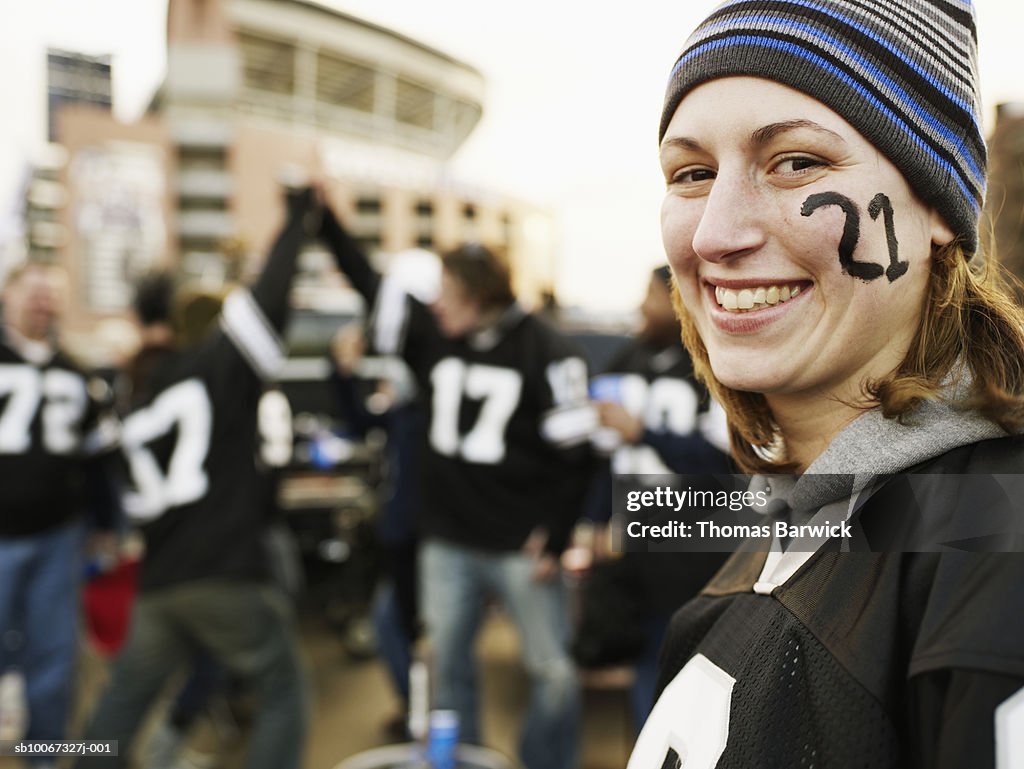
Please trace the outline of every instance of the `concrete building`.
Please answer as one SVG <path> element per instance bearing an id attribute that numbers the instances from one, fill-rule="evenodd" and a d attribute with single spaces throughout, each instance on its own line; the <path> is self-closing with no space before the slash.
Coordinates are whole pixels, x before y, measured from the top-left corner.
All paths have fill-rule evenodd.
<path id="1" fill-rule="evenodd" d="M 480 121 L 485 80 L 474 67 L 406 36 L 306 0 L 169 0 L 167 27 L 167 73 L 144 118 L 129 126 L 116 122 L 107 111 L 77 105 L 60 110 L 56 132 L 69 157 L 61 176 L 67 192 L 61 218 L 68 235 L 60 252 L 71 273 L 74 300 L 68 322 L 72 330 L 87 331 L 103 319 L 123 314 L 135 276 L 155 265 L 172 265 L 188 276 L 212 284 L 252 273 L 278 225 L 280 208 L 275 180 L 290 165 L 326 176 L 328 194 L 355 236 L 384 263 L 387 254 L 417 246 L 443 251 L 471 238 L 498 247 L 508 255 L 520 293 L 530 301 L 552 286 L 554 267 L 553 220 L 544 210 L 453 178 L 447 162 Z M 313 254 L 304 263 L 315 271 L 327 261 Z M 306 279 L 330 284 L 329 275 Z"/>
<path id="2" fill-rule="evenodd" d="M 49 142 L 57 142 L 56 116 L 66 104 L 86 104 L 93 105 L 108 112 L 112 105 L 112 68 L 110 56 L 89 56 L 79 53 L 50 48 L 47 53 L 47 109 L 48 115 L 47 138 Z"/>
<path id="3" fill-rule="evenodd" d="M 31 259 L 49 262 L 58 261 L 61 250 L 67 243 L 66 227 L 61 221 L 61 213 L 65 207 L 67 195 L 62 179 L 67 157 L 66 150 L 60 145 L 47 143 L 32 164 L 23 203 L 25 246 Z"/>
<path id="4" fill-rule="evenodd" d="M 92 112 L 109 116 L 112 103 L 112 69 L 110 56 L 91 56 L 64 50 L 48 49 L 46 57 L 47 109 L 47 141 L 30 161 L 21 212 L 23 219 L 24 243 L 29 258 L 49 262 L 58 261 L 69 239 L 61 216 L 68 199 L 63 177 L 67 164 L 67 153 L 64 147 L 56 143 L 58 115 L 78 105 L 86 105 Z"/>

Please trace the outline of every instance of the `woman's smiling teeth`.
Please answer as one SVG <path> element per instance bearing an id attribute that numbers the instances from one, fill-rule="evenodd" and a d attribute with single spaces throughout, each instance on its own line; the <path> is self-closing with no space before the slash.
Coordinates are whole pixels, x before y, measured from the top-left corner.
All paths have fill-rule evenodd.
<path id="1" fill-rule="evenodd" d="M 798 295 L 801 289 L 800 285 L 771 285 L 736 290 L 715 286 L 715 296 L 718 304 L 727 311 L 744 312 L 782 303 Z"/>

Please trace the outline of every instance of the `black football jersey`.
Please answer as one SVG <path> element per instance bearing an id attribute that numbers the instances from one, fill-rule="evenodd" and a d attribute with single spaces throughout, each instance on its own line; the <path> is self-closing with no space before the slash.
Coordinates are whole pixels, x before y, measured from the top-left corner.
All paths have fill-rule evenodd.
<path id="1" fill-rule="evenodd" d="M 594 423 L 587 397 L 587 363 L 575 346 L 538 318 L 511 307 L 496 328 L 465 339 L 447 339 L 438 333 L 426 309 L 409 299 L 412 326 L 401 351 L 409 362 L 431 407 L 423 469 L 425 479 L 422 528 L 425 533 L 470 546 L 499 550 L 517 550 L 535 527 L 547 528 L 554 550 L 563 547 L 573 522 L 581 513 L 581 495 L 585 481 L 585 442 Z"/>
<path id="2" fill-rule="evenodd" d="M 674 472 L 697 476 L 729 472 L 727 423 L 724 411 L 711 398 L 705 387 L 696 380 L 690 356 L 680 342 L 658 347 L 639 339 L 628 342 L 613 358 L 606 372 L 592 381 L 592 397 L 620 403 L 626 411 L 643 422 L 644 431 L 638 444 L 624 444 L 616 431 L 600 427 L 591 438 L 599 455 L 589 500 L 588 517 L 605 523 L 612 517 L 612 474 L 665 474 Z M 626 552 L 615 571 L 618 586 L 642 616 L 667 615 L 694 596 L 723 563 L 726 557 L 719 553 Z"/>
<path id="3" fill-rule="evenodd" d="M 564 546 L 573 522 L 580 516 L 586 481 L 587 440 L 596 420 L 588 399 L 586 362 L 575 345 L 540 319 L 512 305 L 495 326 L 461 338 L 445 338 L 428 309 L 410 296 L 379 289 L 382 281 L 335 219 L 326 219 L 325 238 L 335 254 L 340 268 L 373 307 L 373 324 L 394 330 L 389 339 L 374 335 L 380 353 L 401 355 L 413 371 L 430 417 L 422 463 L 423 499 L 420 532 L 484 550 L 519 550 L 533 529 L 543 527 L 549 534 L 548 548 L 556 552 Z M 377 296 L 396 299 L 383 305 Z"/>
<path id="4" fill-rule="evenodd" d="M 653 346 L 638 340 L 629 343 L 614 357 L 606 373 L 595 379 L 595 397 L 618 401 L 629 413 L 642 421 L 645 433 L 637 445 L 621 445 L 610 431 L 600 431 L 594 436 L 598 450 L 611 450 L 611 471 L 617 474 L 664 474 L 671 473 L 698 474 L 728 472 L 729 468 L 725 458 L 729 441 L 726 417 L 720 406 L 711 399 L 705 387 L 696 380 L 689 354 L 680 343 L 661 347 Z"/>
<path id="5" fill-rule="evenodd" d="M 0 537 L 17 536 L 38 533 L 65 522 L 82 512 L 88 459 L 111 445 L 114 435 L 108 422 L 101 418 L 102 408 L 90 395 L 88 378 L 59 350 L 47 362 L 38 365 L 23 358 L 13 345 L 7 343 L 0 331 Z"/>
<path id="6" fill-rule="evenodd" d="M 122 448 L 127 463 L 129 484 L 122 500 L 126 514 L 141 530 L 147 543 L 141 581 L 143 588 L 153 588 L 204 577 L 263 579 L 268 576 L 264 538 L 267 484 L 263 458 L 266 448 L 259 429 L 264 380 L 276 370 L 283 355 L 278 339 L 247 290 L 239 290 L 227 297 L 220 328 L 196 348 L 166 354 L 152 373 L 146 400 L 137 404 L 123 422 Z"/>
<path id="7" fill-rule="evenodd" d="M 662 652 L 660 697 L 637 742 L 629 769 L 730 769 L 742 767 L 934 768 L 1016 766 L 1024 757 L 1020 741 L 1024 726 L 1024 557 L 1018 553 L 932 552 L 840 552 L 838 541 L 830 540 L 816 553 L 738 553 L 730 559 L 702 593 L 675 614 Z M 927 472 L 981 472 L 986 462 L 971 464 L 971 458 L 988 450 L 972 446 L 952 452 L 927 468 Z M 886 520 L 903 514 L 900 492 L 881 488 L 862 508 L 861 516 Z"/>
<path id="8" fill-rule="evenodd" d="M 166 354 L 148 364 L 149 376 L 135 391 L 142 396 L 123 420 L 122 448 L 129 472 L 123 503 L 126 514 L 139 526 L 147 543 L 140 584 L 146 590 L 209 577 L 260 580 L 270 577 L 266 540 L 268 518 L 269 468 L 281 463 L 291 443 L 289 417 L 272 398 L 259 408 L 267 380 L 277 374 L 285 358 L 280 333 L 287 316 L 288 292 L 306 232 L 310 195 L 290 200 L 290 217 L 275 243 L 253 290 L 237 289 L 225 299 L 217 328 L 196 347 Z"/>

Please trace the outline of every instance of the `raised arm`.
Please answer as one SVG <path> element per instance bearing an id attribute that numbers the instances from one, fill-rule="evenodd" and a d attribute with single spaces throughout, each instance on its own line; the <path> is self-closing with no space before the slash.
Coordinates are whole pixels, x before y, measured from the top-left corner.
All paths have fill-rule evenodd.
<path id="1" fill-rule="evenodd" d="M 346 231 L 330 208 L 324 205 L 319 235 L 333 255 L 338 269 L 345 274 L 353 286 L 364 298 L 369 306 L 373 306 L 381 281 L 381 276 L 372 266 L 359 245 Z"/>
<path id="2" fill-rule="evenodd" d="M 298 258 L 307 237 L 315 236 L 320 226 L 320 212 L 313 189 L 307 187 L 290 191 L 286 195 L 287 219 L 269 253 L 260 275 L 251 289 L 252 296 L 262 313 L 275 331 L 282 332 L 287 319 L 291 284 L 296 271 Z"/>
<path id="3" fill-rule="evenodd" d="M 240 289 L 232 292 L 224 302 L 220 322 L 222 328 L 235 347 L 242 355 L 259 379 L 267 380 L 277 376 L 286 353 L 280 336 L 288 319 L 290 289 L 297 267 L 298 257 L 306 238 L 319 230 L 319 213 L 314 190 L 309 188 L 291 190 L 286 197 L 287 218 L 270 251 L 260 274 L 250 290 Z"/>

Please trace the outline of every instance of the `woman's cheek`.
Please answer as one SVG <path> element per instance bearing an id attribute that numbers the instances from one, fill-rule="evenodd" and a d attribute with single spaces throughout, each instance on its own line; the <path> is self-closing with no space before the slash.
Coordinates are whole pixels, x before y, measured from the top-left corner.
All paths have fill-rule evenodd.
<path id="1" fill-rule="evenodd" d="M 696 211 L 692 201 L 684 201 L 668 193 L 663 202 L 661 212 L 661 222 L 662 236 L 667 258 L 677 276 L 682 280 L 687 269 L 692 267 L 696 257 L 692 250 L 693 235 L 699 222 L 699 212 Z"/>

